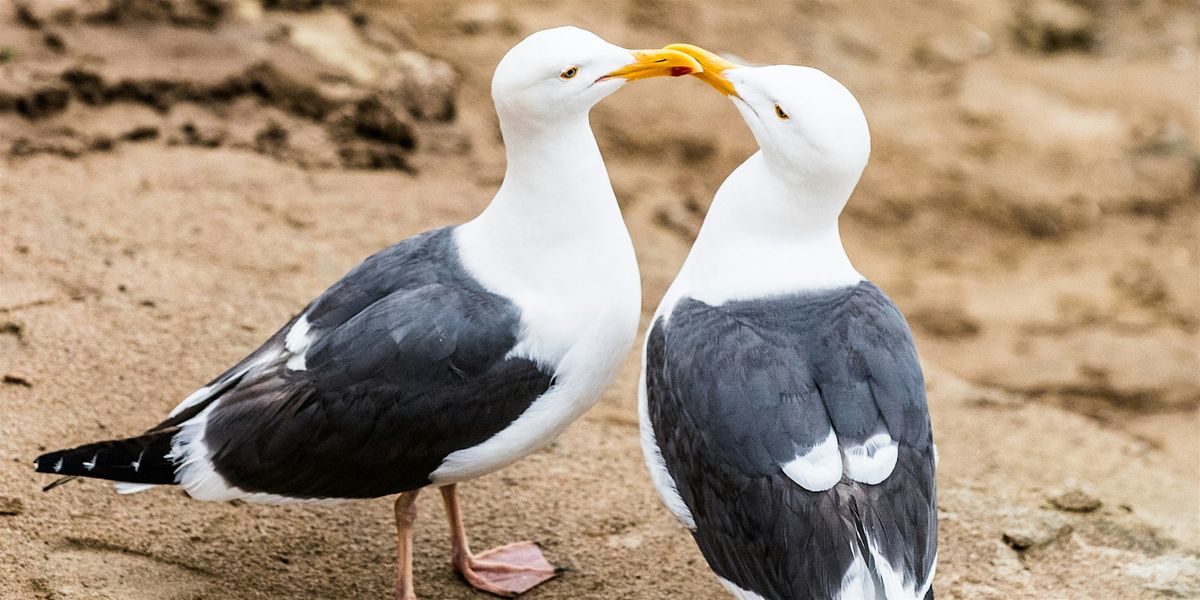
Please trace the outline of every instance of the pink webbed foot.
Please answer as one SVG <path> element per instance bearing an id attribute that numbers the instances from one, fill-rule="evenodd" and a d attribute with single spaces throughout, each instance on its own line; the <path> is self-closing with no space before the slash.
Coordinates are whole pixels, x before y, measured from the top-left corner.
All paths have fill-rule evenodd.
<path id="1" fill-rule="evenodd" d="M 477 589 L 504 597 L 514 597 L 554 577 L 565 570 L 549 564 L 539 546 L 533 542 L 518 542 L 492 549 L 456 562 L 454 567 L 468 583 Z"/>

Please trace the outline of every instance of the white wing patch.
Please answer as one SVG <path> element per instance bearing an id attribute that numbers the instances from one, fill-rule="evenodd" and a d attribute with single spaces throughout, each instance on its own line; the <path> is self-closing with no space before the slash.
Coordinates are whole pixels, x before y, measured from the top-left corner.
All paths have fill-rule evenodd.
<path id="1" fill-rule="evenodd" d="M 286 367 L 291 370 L 306 370 L 306 361 L 305 354 L 313 341 L 310 332 L 310 326 L 306 315 L 302 315 L 291 328 L 285 338 L 285 349 L 293 355 L 287 360 Z"/>
<path id="2" fill-rule="evenodd" d="M 175 416 L 187 409 L 207 399 L 212 391 L 212 386 L 206 386 L 198 389 L 183 399 L 178 406 L 169 413 L 168 418 Z"/>
<path id="3" fill-rule="evenodd" d="M 241 370 L 209 386 L 201 387 L 189 395 L 169 413 L 168 418 L 174 417 L 185 410 L 208 400 L 214 393 L 226 391 L 230 383 L 258 368 L 270 363 L 278 358 L 279 354 L 278 347 L 265 349 L 249 364 Z"/>
<path id="4" fill-rule="evenodd" d="M 118 494 L 126 495 L 145 491 L 152 488 L 156 487 L 156 484 L 135 483 L 121 482 L 117 482 L 113 484 Z"/>
<path id="5" fill-rule="evenodd" d="M 286 364 L 287 368 L 294 371 L 301 371 L 306 370 L 306 359 L 304 354 L 296 354 L 289 358 Z"/>
<path id="6" fill-rule="evenodd" d="M 290 352 L 295 353 L 299 353 L 306 349 L 310 341 L 309 336 L 310 326 L 306 315 L 302 315 L 289 331 L 285 338 L 285 348 Z"/>
<path id="7" fill-rule="evenodd" d="M 870 485 L 874 485 L 882 482 L 892 473 L 898 458 L 898 443 L 891 438 L 887 432 L 875 434 L 860 445 L 849 445 L 843 449 L 845 476 L 851 480 Z"/>
<path id="8" fill-rule="evenodd" d="M 837 438 L 831 428 L 829 433 L 825 440 L 782 466 L 782 470 L 786 476 L 805 489 L 814 492 L 820 492 L 830 489 L 840 481 L 843 473 L 843 466 Z"/>
<path id="9" fill-rule="evenodd" d="M 721 584 L 732 596 L 738 600 L 766 600 L 763 596 L 754 592 L 742 588 L 730 581 L 718 576 L 718 579 Z"/>

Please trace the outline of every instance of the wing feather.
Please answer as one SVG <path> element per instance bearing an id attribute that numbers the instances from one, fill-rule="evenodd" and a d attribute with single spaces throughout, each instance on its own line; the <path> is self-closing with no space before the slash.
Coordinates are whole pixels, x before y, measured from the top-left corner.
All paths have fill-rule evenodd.
<path id="1" fill-rule="evenodd" d="M 688 298 L 679 302 L 667 323 L 655 322 L 646 356 L 647 412 L 668 471 L 696 524 L 694 536 L 717 575 L 767 598 L 830 597 L 838 595 L 846 578 L 900 585 L 916 591 L 931 571 L 937 545 L 933 454 L 923 381 L 907 323 L 881 290 L 866 282 L 857 286 L 827 293 L 710 306 Z M 873 574 L 856 575 L 852 569 L 869 567 Z"/>

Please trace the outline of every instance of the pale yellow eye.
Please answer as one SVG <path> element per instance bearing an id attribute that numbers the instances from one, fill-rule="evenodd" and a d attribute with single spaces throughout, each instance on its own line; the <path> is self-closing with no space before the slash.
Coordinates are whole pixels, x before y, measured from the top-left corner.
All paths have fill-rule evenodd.
<path id="1" fill-rule="evenodd" d="M 790 117 L 780 104 L 777 103 L 774 105 L 775 113 L 779 119 L 785 121 L 790 119 Z"/>
<path id="2" fill-rule="evenodd" d="M 570 79 L 574 77 L 578 74 L 579 70 L 579 66 L 571 66 L 565 70 L 560 73 L 560 78 L 565 80 Z"/>

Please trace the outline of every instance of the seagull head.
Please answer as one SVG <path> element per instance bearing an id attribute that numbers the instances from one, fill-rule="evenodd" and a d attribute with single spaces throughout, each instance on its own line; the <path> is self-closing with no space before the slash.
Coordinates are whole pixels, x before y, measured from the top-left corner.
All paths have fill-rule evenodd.
<path id="1" fill-rule="evenodd" d="M 597 102 L 623 86 L 625 82 L 661 76 L 683 76 L 702 70 L 698 61 L 687 54 L 676 50 L 629 50 L 613 44 L 586 30 L 568 26 L 539 31 L 529 36 L 508 51 L 497 67 L 492 80 L 492 95 L 498 111 L 503 118 L 527 121 L 550 122 L 585 115 Z"/>
<path id="2" fill-rule="evenodd" d="M 697 59 L 704 68 L 695 75 L 730 98 L 752 131 L 768 163 L 777 174 L 807 187 L 827 185 L 844 190 L 847 197 L 861 175 L 870 154 L 870 138 L 866 119 L 859 104 L 851 92 L 835 79 L 816 68 L 787 65 L 753 67 L 738 65 L 704 49 L 684 44 L 674 44 L 666 47 L 687 53 Z"/>

